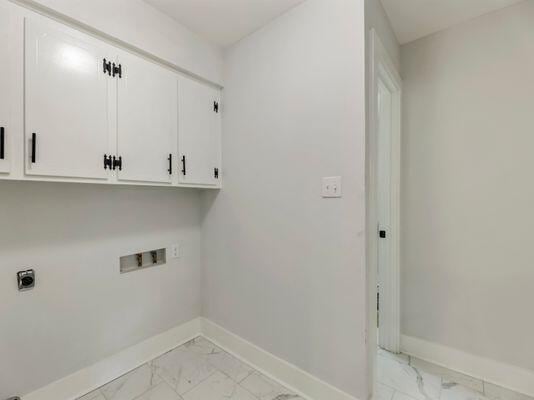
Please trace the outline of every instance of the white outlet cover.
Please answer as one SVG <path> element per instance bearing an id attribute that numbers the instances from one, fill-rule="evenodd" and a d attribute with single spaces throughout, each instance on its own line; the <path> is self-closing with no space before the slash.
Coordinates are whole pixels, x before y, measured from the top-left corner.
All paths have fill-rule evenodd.
<path id="1" fill-rule="evenodd" d="M 335 176 L 333 177 L 324 177 L 322 183 L 322 198 L 342 198 L 342 183 L 341 176 Z"/>
<path id="2" fill-rule="evenodd" d="M 180 251 L 179 244 L 174 244 L 170 246 L 169 251 L 169 256 L 171 259 L 175 259 L 180 257 Z"/>

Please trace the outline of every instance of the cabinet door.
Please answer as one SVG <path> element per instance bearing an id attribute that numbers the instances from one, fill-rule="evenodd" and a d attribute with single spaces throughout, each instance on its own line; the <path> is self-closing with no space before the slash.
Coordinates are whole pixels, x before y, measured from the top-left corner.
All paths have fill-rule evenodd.
<path id="1" fill-rule="evenodd" d="M 184 78 L 179 81 L 179 119 L 178 147 L 181 167 L 179 172 L 180 182 L 195 185 L 218 185 L 220 171 L 220 112 L 219 108 L 220 98 L 220 91 L 191 79 Z"/>
<path id="2" fill-rule="evenodd" d="M 0 53 L 4 55 L 3 62 L 0 62 L 0 173 L 10 173 L 11 152 L 10 141 L 12 134 L 10 120 L 11 115 L 10 92 L 10 61 L 13 57 L 10 56 L 11 47 L 10 44 L 10 15 L 8 9 L 0 8 Z"/>
<path id="3" fill-rule="evenodd" d="M 122 168 L 117 175 L 119 180 L 155 183 L 171 183 L 172 174 L 176 172 L 176 154 L 175 149 L 177 126 L 177 77 L 172 72 L 141 58 L 125 53 L 120 53 L 119 60 L 123 76 L 118 81 L 118 131 L 117 154 L 122 158 Z"/>
<path id="4" fill-rule="evenodd" d="M 26 20 L 25 45 L 25 91 L 26 174 L 44 176 L 101 179 L 107 179 L 110 169 L 104 169 L 103 156 L 110 153 L 110 98 L 112 94 L 112 84 L 116 84 L 116 80 L 104 72 L 103 63 L 105 58 L 109 60 L 109 47 L 88 36 L 53 22 L 36 21 Z"/>

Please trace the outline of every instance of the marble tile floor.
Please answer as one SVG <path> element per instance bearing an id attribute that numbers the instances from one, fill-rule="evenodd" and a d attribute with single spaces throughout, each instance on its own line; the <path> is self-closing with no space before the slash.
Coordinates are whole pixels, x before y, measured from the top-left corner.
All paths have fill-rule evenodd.
<path id="1" fill-rule="evenodd" d="M 114 380 L 100 388 L 77 400 L 305 400 L 201 337 L 199 337 Z M 534 399 L 450 370 L 404 355 L 396 355 L 378 349 L 376 393 L 373 400 L 534 400 Z"/>
<path id="2" fill-rule="evenodd" d="M 305 400 L 219 348 L 215 345 L 202 337 L 199 337 L 163 355 L 92 392 L 77 400 Z"/>
<path id="3" fill-rule="evenodd" d="M 403 354 L 397 355 L 379 349 L 377 357 L 376 392 L 373 400 L 534 400 L 534 398 L 508 390 L 480 380 Z"/>

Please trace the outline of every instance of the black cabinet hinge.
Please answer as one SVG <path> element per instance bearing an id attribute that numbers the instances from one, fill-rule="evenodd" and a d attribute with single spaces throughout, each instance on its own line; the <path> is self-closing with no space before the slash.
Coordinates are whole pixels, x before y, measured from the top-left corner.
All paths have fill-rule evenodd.
<path id="1" fill-rule="evenodd" d="M 172 167 L 172 154 L 169 154 L 168 159 L 168 171 L 169 175 L 172 175 L 173 172 Z"/>
<path id="2" fill-rule="evenodd" d="M 112 162 L 113 166 L 113 170 L 117 169 L 118 168 L 120 172 L 122 169 L 122 158 L 120 155 L 118 158 L 114 156 L 113 155 L 113 160 Z"/>
<path id="3" fill-rule="evenodd" d="M 105 75 L 107 73 L 110 77 L 112 74 L 112 64 L 111 62 L 106 60 L 106 58 L 104 58 L 103 61 L 103 71 Z"/>
<path id="4" fill-rule="evenodd" d="M 215 179 L 219 179 L 219 168 L 214 168 L 214 177 Z"/>
<path id="5" fill-rule="evenodd" d="M 385 230 L 379 230 L 379 237 L 383 239 L 387 238 L 387 234 Z"/>
<path id="6" fill-rule="evenodd" d="M 219 112 L 219 102 L 215 101 L 214 102 L 214 112 L 217 113 Z"/>
<path id="7" fill-rule="evenodd" d="M 113 76 L 114 78 L 117 74 L 119 78 L 122 78 L 122 66 L 121 64 L 115 65 L 117 64 L 113 63 L 113 69 L 112 67 Z"/>
<path id="8" fill-rule="evenodd" d="M 111 171 L 112 167 L 112 159 L 111 155 L 109 156 L 105 154 L 104 157 L 104 169 L 108 169 L 108 167 Z"/>

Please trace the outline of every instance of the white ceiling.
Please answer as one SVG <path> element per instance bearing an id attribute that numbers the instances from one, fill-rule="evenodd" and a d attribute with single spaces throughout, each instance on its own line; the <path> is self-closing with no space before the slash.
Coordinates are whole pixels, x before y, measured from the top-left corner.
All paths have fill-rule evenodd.
<path id="1" fill-rule="evenodd" d="M 305 0 L 144 0 L 149 4 L 171 17 L 194 32 L 217 44 L 227 46 L 236 42 L 265 25 L 272 20 Z"/>
<path id="2" fill-rule="evenodd" d="M 400 43 L 404 44 L 468 20 L 482 15 L 511 5 L 524 0 L 381 0 L 395 32 Z"/>

